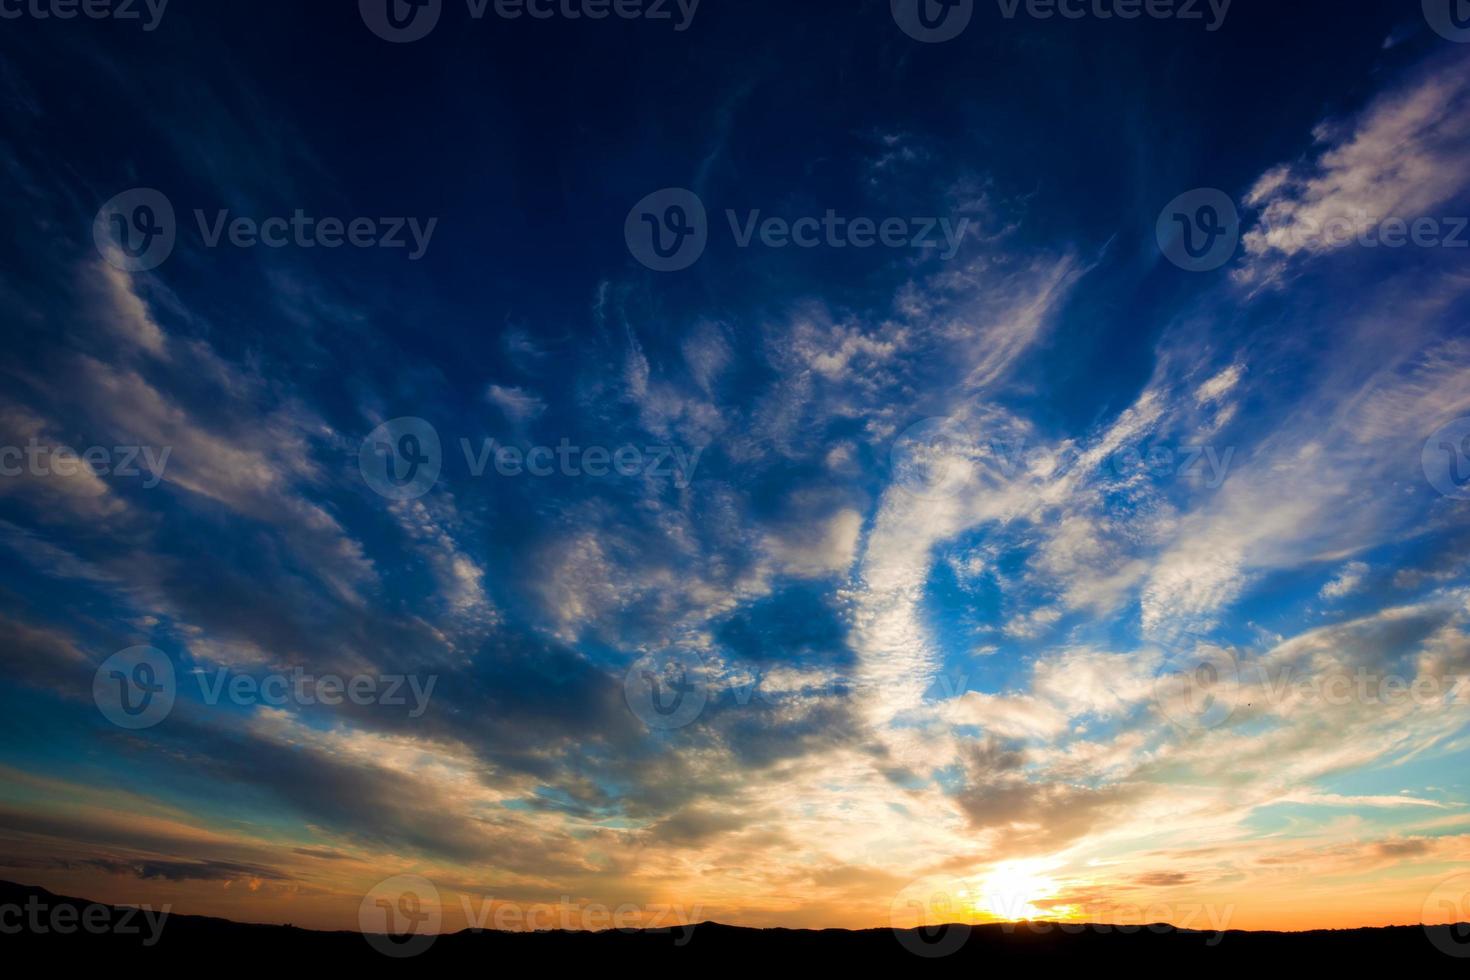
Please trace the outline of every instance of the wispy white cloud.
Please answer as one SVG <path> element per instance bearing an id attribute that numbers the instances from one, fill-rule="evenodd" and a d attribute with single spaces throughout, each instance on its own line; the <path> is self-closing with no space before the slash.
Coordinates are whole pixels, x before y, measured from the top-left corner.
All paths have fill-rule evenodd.
<path id="1" fill-rule="evenodd" d="M 1265 172 L 1246 198 L 1247 205 L 1260 212 L 1259 224 L 1243 236 L 1249 261 L 1238 274 L 1247 282 L 1278 280 L 1289 259 L 1301 254 L 1318 254 L 1335 248 L 1331 234 L 1352 238 L 1378 228 L 1385 219 L 1448 218 L 1435 210 L 1457 199 L 1470 185 L 1470 176 L 1462 164 L 1470 147 L 1470 62 L 1459 58 L 1438 60 L 1417 79 L 1378 98 L 1356 118 L 1344 123 L 1323 123 L 1315 134 L 1322 148 L 1314 162 L 1281 165 Z"/>
<path id="2" fill-rule="evenodd" d="M 486 395 L 487 401 L 499 408 L 510 421 L 517 423 L 532 421 L 541 416 L 547 408 L 545 401 L 536 395 L 521 388 L 492 384 L 487 388 Z"/>
<path id="3" fill-rule="evenodd" d="M 1369 570 L 1369 566 L 1362 562 L 1352 562 L 1342 568 L 1335 577 L 1321 588 L 1320 596 L 1325 599 L 1338 599 L 1350 594 L 1358 589 Z"/>

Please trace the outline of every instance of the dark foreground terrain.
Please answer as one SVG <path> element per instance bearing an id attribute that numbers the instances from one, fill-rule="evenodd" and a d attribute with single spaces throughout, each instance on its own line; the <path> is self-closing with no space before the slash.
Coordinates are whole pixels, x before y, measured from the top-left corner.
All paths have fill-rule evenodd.
<path id="1" fill-rule="evenodd" d="M 426 966 L 485 970 L 519 964 L 558 968 L 720 968 L 763 971 L 801 965 L 877 969 L 908 967 L 976 972 L 1006 965 L 1102 966 L 1138 973 L 1159 968 L 1183 968 L 1212 975 L 1237 975 L 1244 969 L 1313 971 L 1328 967 L 1423 969 L 1440 973 L 1463 972 L 1470 960 L 1470 926 L 1404 927 L 1299 933 L 1183 931 L 1162 925 L 1125 930 L 1101 926 L 1018 926 L 951 927 L 933 932 L 751 929 L 704 923 L 683 931 L 505 933 L 485 931 L 401 939 L 348 932 L 314 932 L 286 926 L 248 925 L 215 918 L 169 914 L 158 928 L 139 912 L 51 894 L 43 889 L 0 882 L 0 949 L 7 954 L 43 956 L 49 964 L 72 961 L 188 968 L 231 962 L 242 968 L 310 965 L 378 969 Z M 382 949 L 401 954 L 412 948 L 412 957 L 394 958 Z"/>

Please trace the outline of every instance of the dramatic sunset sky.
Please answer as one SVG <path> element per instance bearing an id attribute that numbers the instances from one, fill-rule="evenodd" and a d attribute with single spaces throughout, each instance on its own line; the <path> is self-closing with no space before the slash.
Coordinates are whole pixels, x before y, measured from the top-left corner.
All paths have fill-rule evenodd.
<path id="1" fill-rule="evenodd" d="M 1470 131 L 1470 48 L 1431 28 L 1419 1 L 1236 0 L 1224 22 L 1010 18 L 984 0 L 960 37 L 926 44 L 902 31 L 886 1 L 703 0 L 693 21 L 474 19 L 453 0 L 430 36 L 401 45 L 375 37 L 352 2 L 175 3 L 154 30 L 118 21 L 0 20 L 0 161 L 4 161 L 0 445 L 150 450 L 160 473 L 0 476 L 0 877 L 85 897 L 256 921 L 356 929 L 362 897 L 386 877 L 418 874 L 438 887 L 447 929 L 464 925 L 463 902 L 627 905 L 746 925 L 885 926 L 910 895 L 956 895 L 956 918 L 1063 917 L 1287 929 L 1418 922 L 1437 886 L 1470 868 L 1470 684 L 1470 516 L 1470 489 L 1435 454 L 1469 451 L 1470 384 Z M 207 233 L 222 210 L 239 215 L 437 220 L 426 248 L 239 247 Z M 937 247 L 740 246 L 747 221 L 827 215 L 944 220 Z M 150 728 L 114 725 L 93 688 L 99 664 L 134 646 L 157 649 L 176 674 L 171 711 Z M 99 208 L 133 188 L 156 188 L 177 213 L 177 245 L 156 269 L 131 269 L 93 233 Z M 690 190 L 708 211 L 708 249 L 688 268 L 663 273 L 639 261 L 637 202 L 668 187 Z M 1197 189 L 1218 189 L 1239 211 L 1239 247 L 1202 272 L 1169 260 L 1157 234 Z M 210 696 L 211 684 L 292 674 L 404 678 L 405 705 Z M 410 417 L 438 435 L 437 480 L 406 500 L 381 493 L 373 430 Z M 640 466 L 536 475 L 474 466 L 488 439 L 497 446 L 637 448 Z M 1327 246 L 1311 230 L 1339 216 L 1367 231 L 1424 218 L 1461 243 Z M 685 665 L 693 718 L 649 713 L 644 668 L 668 685 L 670 661 Z"/>

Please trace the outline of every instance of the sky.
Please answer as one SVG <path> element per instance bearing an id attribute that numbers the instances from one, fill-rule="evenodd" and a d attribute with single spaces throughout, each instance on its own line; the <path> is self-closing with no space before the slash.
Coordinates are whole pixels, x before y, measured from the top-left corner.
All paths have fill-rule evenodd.
<path id="1" fill-rule="evenodd" d="M 983 921 L 1040 918 L 1287 930 L 1470 918 L 1470 229 L 1470 40 L 1460 3 L 1304 1 L 1164 5 L 1131 19 L 1126 1 L 1050 6 L 979 1 L 952 9 L 878 0 L 666 3 L 500 7 L 450 0 L 411 13 L 376 2 L 133 5 L 63 20 L 45 0 L 0 3 L 0 158 L 8 182 L 0 265 L 4 381 L 0 400 L 0 876 L 68 894 L 252 921 L 356 929 L 383 890 L 413 880 L 444 929 L 555 908 L 581 926 L 617 908 L 633 923 L 883 927 L 913 915 Z"/>

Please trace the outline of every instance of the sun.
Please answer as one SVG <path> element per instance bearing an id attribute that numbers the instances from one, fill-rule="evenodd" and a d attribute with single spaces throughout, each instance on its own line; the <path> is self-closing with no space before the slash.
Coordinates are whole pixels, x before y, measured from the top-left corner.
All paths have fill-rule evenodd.
<path id="1" fill-rule="evenodd" d="M 1045 911 L 1036 904 L 1054 895 L 1060 889 L 1056 881 L 1041 874 L 1035 867 L 1020 863 L 998 865 L 983 881 L 980 888 L 979 910 L 1002 921 L 1016 921 L 1055 916 L 1059 910 L 1053 909 Z"/>

